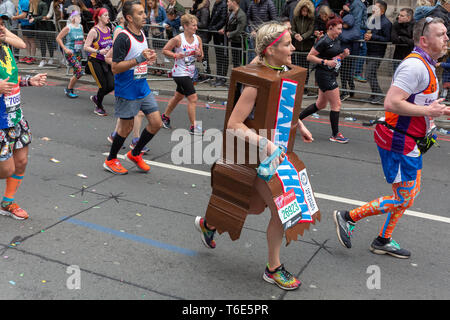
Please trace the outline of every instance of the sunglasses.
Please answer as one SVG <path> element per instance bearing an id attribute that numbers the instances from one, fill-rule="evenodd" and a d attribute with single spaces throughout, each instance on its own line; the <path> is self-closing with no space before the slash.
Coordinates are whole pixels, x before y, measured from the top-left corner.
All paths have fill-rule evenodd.
<path id="1" fill-rule="evenodd" d="M 434 17 L 427 17 L 426 16 L 425 21 L 421 34 L 422 37 L 424 34 L 424 33 L 426 26 L 430 24 L 434 19 Z"/>

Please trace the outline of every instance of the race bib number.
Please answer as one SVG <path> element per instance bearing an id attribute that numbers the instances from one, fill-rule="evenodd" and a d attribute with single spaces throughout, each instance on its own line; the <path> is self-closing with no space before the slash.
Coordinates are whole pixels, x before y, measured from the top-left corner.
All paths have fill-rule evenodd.
<path id="1" fill-rule="evenodd" d="M 19 83 L 17 83 L 13 88 L 12 92 L 8 95 L 4 95 L 4 99 L 6 108 L 6 113 L 12 113 L 16 111 L 20 106 L 21 99 L 20 94 L 20 90 Z"/>
<path id="2" fill-rule="evenodd" d="M 186 66 L 190 66 L 194 64 L 196 60 L 195 56 L 191 55 L 190 56 L 186 56 L 184 59 L 185 64 Z"/>
<path id="3" fill-rule="evenodd" d="M 302 219 L 302 214 L 300 206 L 297 201 L 295 193 L 293 189 L 289 190 L 289 191 L 274 199 L 275 201 L 280 219 L 283 225 L 284 231 L 296 225 L 298 221 Z"/>
<path id="4" fill-rule="evenodd" d="M 75 40 L 74 43 L 74 51 L 78 52 L 82 50 L 83 46 L 83 41 L 81 40 Z"/>
<path id="5" fill-rule="evenodd" d="M 138 65 L 134 68 L 134 78 L 135 80 L 145 78 L 147 77 L 147 73 L 148 67 L 147 61 L 145 61 Z"/>

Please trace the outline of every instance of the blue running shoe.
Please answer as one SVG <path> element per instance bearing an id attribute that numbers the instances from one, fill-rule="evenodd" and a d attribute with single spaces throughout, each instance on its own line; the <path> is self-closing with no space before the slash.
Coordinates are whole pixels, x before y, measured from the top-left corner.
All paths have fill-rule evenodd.
<path id="1" fill-rule="evenodd" d="M 130 147 L 131 151 L 132 150 L 134 149 L 136 145 L 139 140 L 139 138 L 137 137 L 132 139 L 132 142 L 129 147 Z M 140 152 L 145 154 L 149 152 L 150 150 L 147 146 L 143 146 L 145 147 L 141 150 L 142 151 Z"/>
<path id="2" fill-rule="evenodd" d="M 330 141 L 339 143 L 344 144 L 348 143 L 349 141 L 349 139 L 344 137 L 342 134 L 342 133 L 339 132 L 336 136 L 331 136 L 329 139 Z"/>
<path id="3" fill-rule="evenodd" d="M 73 92 L 73 89 L 71 89 L 65 88 L 64 91 L 67 97 L 72 98 L 76 98 L 79 96 Z"/>

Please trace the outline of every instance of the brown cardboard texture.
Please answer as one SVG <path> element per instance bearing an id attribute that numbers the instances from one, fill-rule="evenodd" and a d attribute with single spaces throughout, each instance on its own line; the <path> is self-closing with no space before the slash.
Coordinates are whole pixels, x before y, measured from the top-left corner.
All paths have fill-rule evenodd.
<path id="1" fill-rule="evenodd" d="M 260 134 L 260 130 L 264 130 L 266 137 L 273 141 L 273 133 L 271 129 L 275 128 L 282 79 L 288 79 L 298 83 L 295 95 L 295 100 L 287 147 L 287 154 L 296 170 L 301 171 L 305 166 L 293 151 L 297 128 L 297 120 L 300 114 L 307 69 L 291 65 L 289 71 L 281 73 L 260 64 L 253 64 L 232 69 L 224 126 L 222 158 L 214 164 L 211 170 L 211 179 L 212 193 L 205 216 L 208 224 L 215 226 L 219 233 L 228 232 L 232 240 L 239 239 L 247 214 L 259 214 L 264 211 L 262 206 L 256 211 L 251 212 L 250 203 L 251 198 L 257 196 L 254 186 L 255 179 L 259 179 L 255 171 L 261 160 L 258 156 L 257 161 L 251 162 L 247 152 L 251 148 L 246 141 L 245 146 L 246 153 L 244 161 L 238 161 L 237 150 L 237 139 L 227 137 L 226 127 L 233 109 L 239 98 L 242 86 L 251 86 L 257 88 L 258 92 L 252 117 L 250 117 L 244 122 L 246 126 Z M 285 231 L 286 241 L 287 246 L 291 240 L 297 240 L 299 235 L 303 235 L 305 229 L 309 229 L 310 223 L 299 223 Z M 279 180 L 273 177 L 268 184 L 274 198 L 282 194 L 283 189 Z M 320 222 L 320 210 L 312 216 L 314 224 L 317 218 Z"/>

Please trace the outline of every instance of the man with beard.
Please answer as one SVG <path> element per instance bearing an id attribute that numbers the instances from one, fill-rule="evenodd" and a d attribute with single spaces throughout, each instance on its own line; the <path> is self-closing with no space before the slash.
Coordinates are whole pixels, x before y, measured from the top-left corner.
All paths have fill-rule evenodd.
<path id="1" fill-rule="evenodd" d="M 450 108 L 441 103 L 445 99 L 438 99 L 439 85 L 435 70 L 436 61 L 446 53 L 448 37 L 446 28 L 442 19 L 428 17 L 421 20 L 414 25 L 413 36 L 415 47 L 410 55 L 405 58 L 398 67 L 394 75 L 391 86 L 385 98 L 385 117 L 379 120 L 374 133 L 374 139 L 377 145 L 384 174 L 387 182 L 392 185 L 393 195 L 379 198 L 351 211 L 334 211 L 333 216 L 336 224 L 338 240 L 345 248 L 351 248 L 351 236 L 358 221 L 373 215 L 386 214 L 386 221 L 379 233 L 378 237 L 373 240 L 369 250 L 376 254 L 387 254 L 398 258 L 407 259 L 412 254 L 392 239 L 392 233 L 398 221 L 406 210 L 411 207 L 420 191 L 421 181 L 422 155 L 433 144 L 428 144 L 428 137 L 433 134 L 434 124 L 433 118 L 445 115 L 450 115 Z M 420 142 L 427 138 L 425 146 Z"/>

